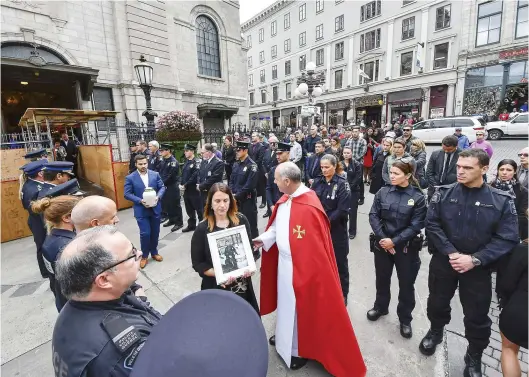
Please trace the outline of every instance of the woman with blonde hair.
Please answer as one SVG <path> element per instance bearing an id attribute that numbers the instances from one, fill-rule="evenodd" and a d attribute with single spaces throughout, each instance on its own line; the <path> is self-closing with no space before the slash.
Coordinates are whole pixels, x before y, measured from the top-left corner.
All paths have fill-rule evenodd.
<path id="1" fill-rule="evenodd" d="M 425 189 L 429 186 L 425 176 L 426 170 L 425 168 L 427 160 L 426 146 L 424 142 L 420 139 L 417 138 L 411 141 L 410 155 L 415 159 L 416 165 L 415 177 L 419 183 L 421 189 Z"/>
<path id="2" fill-rule="evenodd" d="M 207 238 L 207 234 L 212 233 L 241 225 L 245 226 L 250 245 L 253 244 L 251 233 L 250 225 L 246 217 L 242 213 L 238 212 L 237 204 L 230 188 L 225 183 L 215 183 L 209 191 L 205 205 L 204 212 L 204 220 L 197 225 L 191 240 L 191 252 L 192 266 L 202 279 L 201 290 L 212 289 L 220 289 L 233 292 L 245 300 L 259 313 L 259 309 L 249 272 L 242 277 L 237 279 L 229 278 L 227 282 L 221 285 L 217 285 L 211 254 Z M 235 263 L 233 255 L 233 249 L 230 253 L 231 259 L 231 264 Z"/>
<path id="3" fill-rule="evenodd" d="M 56 307 L 59 312 L 66 303 L 67 300 L 62 293 L 58 282 L 55 277 L 55 264 L 58 258 L 60 252 L 76 235 L 73 224 L 71 220 L 71 212 L 82 197 L 67 195 L 62 195 L 54 197 L 46 197 L 31 203 L 31 208 L 34 213 L 43 214 L 46 224 L 48 230 L 48 234 L 43 244 L 42 248 L 44 263 L 49 273 L 50 288 L 54 295 Z"/>

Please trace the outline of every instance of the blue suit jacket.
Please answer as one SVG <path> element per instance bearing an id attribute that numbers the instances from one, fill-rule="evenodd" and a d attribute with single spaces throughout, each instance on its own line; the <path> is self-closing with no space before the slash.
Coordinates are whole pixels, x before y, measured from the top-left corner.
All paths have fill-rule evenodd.
<path id="1" fill-rule="evenodd" d="M 141 217 L 160 216 L 161 212 L 161 200 L 165 192 L 165 187 L 161 178 L 157 172 L 148 169 L 148 183 L 149 187 L 153 188 L 157 194 L 158 202 L 156 206 L 151 208 L 146 208 L 141 202 L 145 188 L 145 186 L 137 170 L 126 177 L 124 187 L 124 195 L 126 199 L 133 202 L 134 214 L 136 218 Z"/>

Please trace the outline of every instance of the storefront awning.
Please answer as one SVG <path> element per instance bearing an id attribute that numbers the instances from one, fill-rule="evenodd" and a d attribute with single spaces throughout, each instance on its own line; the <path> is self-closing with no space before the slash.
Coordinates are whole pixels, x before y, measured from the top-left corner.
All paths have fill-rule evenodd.
<path id="1" fill-rule="evenodd" d="M 416 88 L 418 89 L 413 89 L 402 91 L 390 93 L 387 96 L 387 102 L 391 104 L 392 103 L 402 103 L 420 101 L 423 94 L 421 88 Z"/>
<path id="2" fill-rule="evenodd" d="M 19 122 L 19 126 L 26 126 L 26 124 L 33 126 L 35 122 L 39 125 L 45 125 L 47 120 L 51 127 L 73 126 L 91 121 L 99 121 L 115 117 L 118 112 L 116 111 L 80 110 L 62 109 L 56 108 L 28 108 L 22 117 Z"/>
<path id="3" fill-rule="evenodd" d="M 238 113 L 239 108 L 235 107 L 231 107 L 223 104 L 205 103 L 206 104 L 201 104 L 197 106 L 198 115 L 201 119 L 208 114 L 214 112 L 212 113 L 219 112 L 224 113 L 224 117 L 227 119 L 231 118 L 234 115 Z"/>

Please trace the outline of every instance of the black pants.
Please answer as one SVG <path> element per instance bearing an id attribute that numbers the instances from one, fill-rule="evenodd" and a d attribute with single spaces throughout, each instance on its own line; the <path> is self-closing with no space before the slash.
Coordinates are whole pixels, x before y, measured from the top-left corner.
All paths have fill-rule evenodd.
<path id="1" fill-rule="evenodd" d="M 347 232 L 347 219 L 341 219 L 331 223 L 331 237 L 337 265 L 342 291 L 344 298 L 347 298 L 349 290 L 349 272 L 348 265 L 349 243 Z"/>
<path id="2" fill-rule="evenodd" d="M 192 229 L 196 229 L 197 217 L 199 222 L 203 219 L 203 210 L 201 197 L 199 192 L 193 187 L 190 188 L 187 188 L 184 192 L 184 204 L 186 212 L 188 216 L 188 228 Z"/>
<path id="3" fill-rule="evenodd" d="M 491 273 L 488 268 L 476 267 L 464 273 L 458 273 L 450 265 L 448 256 L 436 252 L 432 257 L 429 268 L 429 275 L 428 279 L 429 293 L 427 304 L 427 314 L 433 328 L 442 328 L 451 321 L 451 310 L 450 303 L 458 286 L 460 299 L 463 309 L 464 316 L 465 336 L 469 343 L 469 346 L 477 352 L 486 349 L 489 343 L 489 338 L 491 334 L 491 321 L 488 315 L 492 294 Z"/>
<path id="4" fill-rule="evenodd" d="M 251 198 L 243 200 L 237 202 L 239 211 L 244 215 L 245 215 L 248 220 L 250 226 L 251 234 L 252 239 L 257 238 L 259 235 L 257 224 L 257 217 L 258 213 L 257 206 L 257 199 L 254 195 Z"/>
<path id="5" fill-rule="evenodd" d="M 177 182 L 170 184 L 166 187 L 166 191 L 162 199 L 162 212 L 165 216 L 170 221 L 176 225 L 183 225 L 183 217 L 181 205 L 181 201 L 180 190 Z"/>
<path id="6" fill-rule="evenodd" d="M 202 214 L 204 210 L 207 202 L 208 192 L 210 191 L 200 191 L 201 204 Z"/>
<path id="7" fill-rule="evenodd" d="M 414 286 L 421 263 L 418 252 L 403 252 L 403 247 L 398 247 L 394 255 L 384 251 L 374 251 L 374 258 L 376 278 L 376 298 L 374 307 L 383 312 L 388 310 L 391 297 L 390 285 L 394 265 L 396 269 L 399 283 L 399 294 L 398 299 L 397 314 L 401 323 L 408 325 L 412 322 L 412 313 L 416 304 L 415 299 L 415 291 Z"/>
<path id="8" fill-rule="evenodd" d="M 225 164 L 225 171 L 227 179 L 227 183 L 229 184 L 231 175 L 232 173 L 233 165 L 227 164 Z"/>
<path id="9" fill-rule="evenodd" d="M 363 180 L 360 184 L 359 199 L 360 200 L 365 200 L 365 186 L 363 182 Z"/>
<path id="10" fill-rule="evenodd" d="M 350 198 L 349 221 L 349 235 L 356 235 L 357 233 L 357 218 L 358 208 L 359 192 L 357 191 L 351 191 L 350 194 Z"/>
<path id="11" fill-rule="evenodd" d="M 42 246 L 46 238 L 46 229 L 41 219 L 30 215 L 28 219 L 28 225 L 33 235 L 34 242 L 36 246 L 36 254 L 39 270 L 42 277 L 48 277 L 49 273 L 45 265 L 43 256 L 42 251 Z"/>

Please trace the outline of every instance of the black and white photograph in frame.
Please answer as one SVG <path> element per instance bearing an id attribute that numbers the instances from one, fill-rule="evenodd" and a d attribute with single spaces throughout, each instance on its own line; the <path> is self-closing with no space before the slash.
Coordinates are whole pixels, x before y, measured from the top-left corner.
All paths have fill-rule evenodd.
<path id="1" fill-rule="evenodd" d="M 213 233 L 207 234 L 214 269 L 215 271 L 216 280 L 219 285 L 227 281 L 229 277 L 237 278 L 242 276 L 247 271 L 252 272 L 256 271 L 255 261 L 253 257 L 252 248 L 249 242 L 247 232 L 245 226 L 238 226 Z"/>

